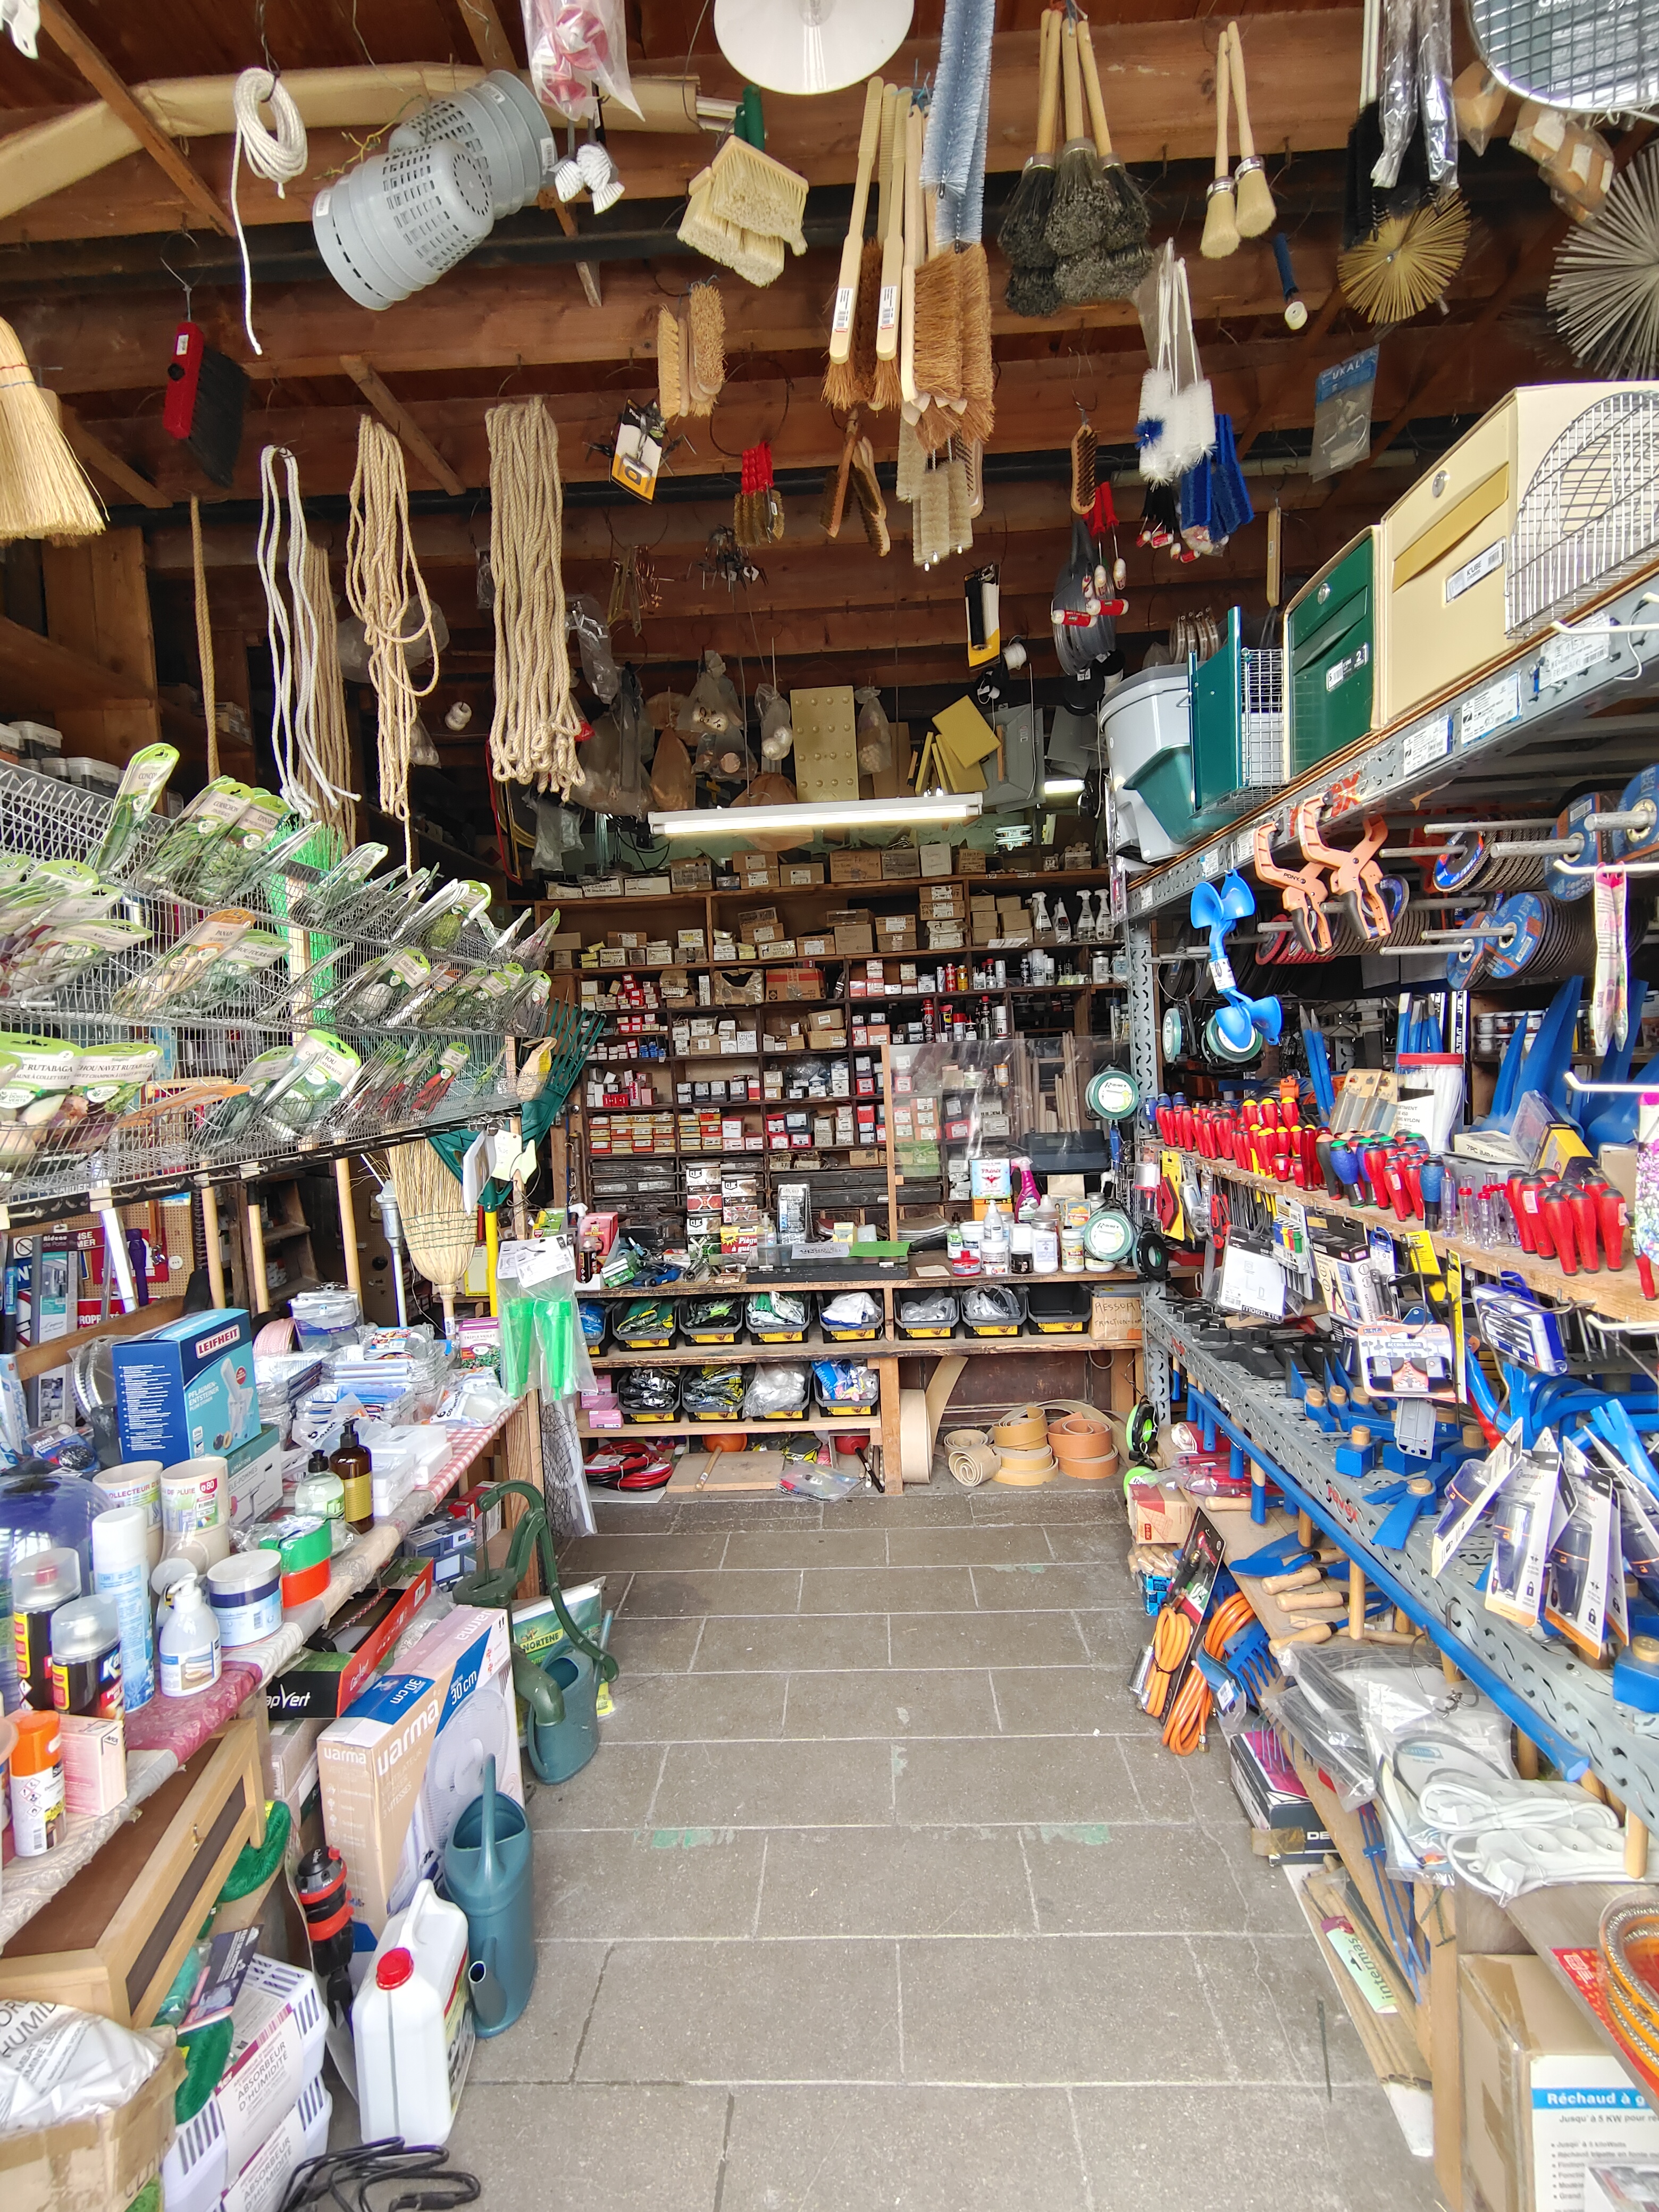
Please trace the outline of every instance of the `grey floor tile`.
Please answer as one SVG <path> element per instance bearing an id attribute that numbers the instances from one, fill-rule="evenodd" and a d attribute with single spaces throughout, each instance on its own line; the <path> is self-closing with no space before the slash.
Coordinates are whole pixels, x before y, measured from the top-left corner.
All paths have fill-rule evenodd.
<path id="1" fill-rule="evenodd" d="M 963 1612 L 956 1613 L 901 1614 L 891 1617 L 891 1663 L 897 1668 L 993 1668 L 1021 1665 L 1070 1665 L 1082 1662 L 1089 1656 L 1073 1616 L 1060 1613 L 1021 1617 L 1008 1613 Z"/>
<path id="2" fill-rule="evenodd" d="M 1091 1826 L 1134 1815 L 1135 1800 L 1114 1738 L 999 1738 L 974 1741 L 923 1740 L 895 1747 L 896 1813 L 900 1822 L 1073 1823 Z"/>
<path id="3" fill-rule="evenodd" d="M 775 1832 L 769 1837 L 758 1930 L 762 1936 L 841 1936 L 1025 1935 L 1034 1928 L 1029 1891 L 1017 1832 L 1008 1829 L 890 1827 Z"/>
<path id="4" fill-rule="evenodd" d="M 561 2085 L 527 2097 L 519 2087 L 474 2081 L 467 2090 L 447 2147 L 453 2164 L 476 2171 L 484 2180 L 488 2204 L 532 2206 L 544 2212 L 663 2212 L 664 2206 L 700 2208 L 714 2204 L 728 2107 L 725 2091 L 667 2086 L 609 2087 Z"/>
<path id="5" fill-rule="evenodd" d="M 1103 1665 L 1060 1668 L 1030 1667 L 995 1669 L 992 1678 L 1002 1732 L 1009 1735 L 1068 1734 L 1105 1736 L 1137 1730 L 1145 1724 L 1127 1691 L 1129 1664 L 1127 1657 L 1121 1671 Z"/>
<path id="6" fill-rule="evenodd" d="M 659 1492 L 597 1498 L 592 1501 L 596 1529 L 599 1534 L 626 1533 L 670 1533 L 677 1524 L 678 1509 Z"/>
<path id="7" fill-rule="evenodd" d="M 1172 2176 L 1179 2175 L 1179 2202 L 1226 2207 L 1226 2212 L 1433 2212 L 1439 2203 L 1430 2161 L 1412 2159 L 1382 2090 L 1375 2081 L 1325 2098 L 1322 2093 L 1218 2087 L 1170 2089 L 1153 2098 L 1127 2089 L 1077 2089 L 1072 2098 L 1098 2212 L 1170 2212 Z"/>
<path id="8" fill-rule="evenodd" d="M 900 1944 L 906 2080 L 990 2083 L 1212 2081 L 1226 2076 L 1226 2054 L 1188 1945 L 1179 1937 L 1113 1936 L 904 1941 Z"/>
<path id="9" fill-rule="evenodd" d="M 562 1578 L 568 1583 L 599 1573 L 632 1572 L 643 1569 L 680 1571 L 720 1566 L 726 1539 L 718 1533 L 702 1534 L 684 1532 L 601 1534 L 577 1540 L 560 1559 Z"/>
<path id="10" fill-rule="evenodd" d="M 719 1531 L 731 1533 L 811 1529 L 821 1525 L 824 1508 L 813 1499 L 738 1496 L 726 1499 L 690 1498 L 678 1509 L 677 1528 L 699 1533 Z"/>
<path id="11" fill-rule="evenodd" d="M 604 1744 L 586 1766 L 566 1782 L 555 1785 L 538 1785 L 527 1802 L 530 1826 L 537 1830 L 631 1828 L 646 1820 L 663 1763 L 664 1751 L 660 1745 Z"/>
<path id="12" fill-rule="evenodd" d="M 881 1742 L 781 1741 L 724 1745 L 696 1744 L 671 1746 L 651 1817 L 657 1827 L 827 1826 L 890 1821 L 894 1753 Z"/>
<path id="13" fill-rule="evenodd" d="M 1118 1740 L 1145 1818 L 1157 1821 L 1221 1819 L 1228 1807 L 1241 1820 L 1225 1773 L 1225 1757 L 1218 1735 L 1212 1730 L 1211 1749 L 1177 1758 L 1163 1746 L 1157 1726 L 1143 1716 L 1139 1717 L 1142 1734 L 1125 1734 Z"/>
<path id="14" fill-rule="evenodd" d="M 692 1668 L 693 1674 L 720 1671 L 845 1669 L 884 1668 L 888 1662 L 888 1623 L 878 1615 L 714 1619 L 706 1623 Z"/>
<path id="15" fill-rule="evenodd" d="M 1242 1930 L 1253 1934 L 1307 1936 L 1308 1923 L 1296 1894 L 1283 1872 L 1252 1850 L 1249 1829 L 1236 1804 L 1220 1812 L 1206 1810 L 1203 1826 L 1230 1868 L 1243 1907 Z"/>
<path id="16" fill-rule="evenodd" d="M 1103 1610 L 1079 1609 L 1073 1613 L 1091 1662 L 1103 1667 L 1130 1672 L 1152 1637 L 1153 1621 L 1138 1605 Z"/>
<path id="17" fill-rule="evenodd" d="M 888 1567 L 867 1571 L 851 1568 L 806 1569 L 803 1574 L 800 1606 L 802 1613 L 930 1613 L 974 1607 L 975 1595 L 969 1567 Z"/>
<path id="18" fill-rule="evenodd" d="M 628 2082 L 655 2079 L 693 2082 L 896 2081 L 899 2077 L 900 2039 L 896 1947 L 886 1942 L 642 1942 L 615 1946 L 607 1961 L 578 2064 L 578 2080 Z"/>
<path id="19" fill-rule="evenodd" d="M 842 1674 L 809 1673 L 791 1676 L 782 1733 L 788 1737 L 877 1737 L 884 1740 L 929 1735 L 968 1736 L 995 1734 L 996 1720 L 988 1674 L 982 1670 L 894 1668 Z"/>
<path id="20" fill-rule="evenodd" d="M 601 1723 L 601 1744 L 716 1741 L 778 1736 L 781 1729 L 787 1677 L 781 1674 L 724 1674 L 710 1677 L 686 1674 L 632 1676 L 624 1672 L 612 1686 L 614 1713 Z"/>
<path id="21" fill-rule="evenodd" d="M 729 1535 L 721 1565 L 728 1568 L 881 1567 L 886 1564 L 888 1538 L 880 1528 L 855 1529 L 799 1528 L 781 1530 L 738 1532 Z"/>
<path id="22" fill-rule="evenodd" d="M 1122 1577 L 1110 1567 L 1037 1562 L 1021 1565 L 977 1566 L 971 1571 L 977 1601 L 981 1609 L 1028 1612 L 1067 1608 L 1101 1608 L 1122 1595 Z"/>
<path id="23" fill-rule="evenodd" d="M 679 1573 L 651 1571 L 636 1574 L 630 1583 L 623 1610 L 637 1618 L 672 1619 L 705 1615 L 717 1617 L 792 1615 L 799 1610 L 800 1582 L 799 1571 L 738 1570 Z"/>
<path id="24" fill-rule="evenodd" d="M 544 1935 L 538 1943 L 537 1976 L 527 2007 L 510 2029 L 477 2044 L 469 2078 L 470 2083 L 560 2083 L 569 2080 L 608 1948 L 604 1941 L 559 1940 L 561 1930 L 548 1911 L 548 1869 L 555 1854 L 544 1846 L 538 1850 L 536 1868 L 538 1923 Z M 600 1934 L 583 1927 L 581 1936 Z"/>
<path id="25" fill-rule="evenodd" d="M 948 1493 L 936 1489 L 911 1491 L 908 1486 L 901 1497 L 856 1496 L 826 1510 L 826 1527 L 867 1528 L 969 1526 L 975 1518 L 968 1493 L 954 1488 Z"/>
<path id="26" fill-rule="evenodd" d="M 902 2087 L 740 2089 L 734 2094 L 720 2212 L 818 2212 L 857 2206 L 863 2212 L 1001 2212 L 1022 2203 L 1042 2212 L 1084 2212 L 1086 2198 L 1064 2091 L 992 2091 L 907 2085 Z"/>
<path id="27" fill-rule="evenodd" d="M 608 1939 L 739 1937 L 752 1932 L 767 1838 L 750 1829 L 653 1827 L 570 1839 L 542 1850 L 536 1871 L 538 1923 L 547 1933 L 581 1932 Z"/>
<path id="28" fill-rule="evenodd" d="M 1121 1522 L 1115 1520 L 1100 1526 L 1073 1522 L 1059 1522 L 1048 1527 L 1048 1538 L 1053 1557 L 1056 1561 L 1079 1564 L 1096 1564 L 1117 1569 L 1121 1584 L 1121 1602 L 1139 1604 L 1139 1592 L 1127 1567 L 1126 1556 L 1128 1547 L 1128 1534 Z"/>
<path id="29" fill-rule="evenodd" d="M 702 1626 L 701 1617 L 663 1621 L 619 1613 L 614 1622 L 609 1648 L 623 1670 L 639 1674 L 683 1672 L 690 1668 Z"/>
<path id="30" fill-rule="evenodd" d="M 991 1482 L 971 1492 L 972 1516 L 976 1524 L 1001 1525 L 1025 1522 L 1107 1525 L 1120 1532 L 1124 1527 L 1121 1493 L 1114 1501 L 1110 1494 L 1113 1486 L 1088 1486 L 1082 1492 L 1059 1480 L 1036 1490 L 1007 1489 Z"/>
<path id="31" fill-rule="evenodd" d="M 888 1556 L 891 1565 L 929 1566 L 969 1565 L 1048 1559 L 1050 1556 L 1042 1528 L 1035 1523 L 1028 1526 L 889 1529 Z"/>
<path id="32" fill-rule="evenodd" d="M 1134 1932 L 1243 1931 L 1246 1910 L 1224 1856 L 1206 1832 L 1190 1823 L 1175 1825 L 1115 1820 L 1090 1826 L 1073 1825 L 1028 1826 L 1023 1835 L 1040 1928 L 1044 1934 Z"/>
<path id="33" fill-rule="evenodd" d="M 1310 1931 L 1300 1936 L 1193 1937 L 1193 1947 L 1214 2007 L 1222 2020 L 1238 2078 L 1247 2081 L 1284 2081 L 1322 2087 L 1324 2060 L 1321 2051 L 1318 2006 L 1324 2005 L 1332 2078 L 1336 2082 L 1365 2082 L 1376 2078 L 1347 2010 Z"/>

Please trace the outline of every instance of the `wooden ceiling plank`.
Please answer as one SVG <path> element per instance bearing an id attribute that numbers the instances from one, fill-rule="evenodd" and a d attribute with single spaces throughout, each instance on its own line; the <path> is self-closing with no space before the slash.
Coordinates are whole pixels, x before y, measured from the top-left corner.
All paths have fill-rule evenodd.
<path id="1" fill-rule="evenodd" d="M 68 14 L 61 0 L 40 0 L 40 26 L 109 108 L 134 135 L 154 161 L 174 184 L 198 219 L 226 235 L 233 234 L 233 222 L 175 144 L 163 133 L 118 74 Z"/>
<path id="2" fill-rule="evenodd" d="M 365 358 L 356 356 L 341 356 L 340 365 L 353 380 L 374 409 L 405 447 L 445 491 L 455 497 L 464 495 L 465 485 L 404 406 L 396 398 Z"/>
<path id="3" fill-rule="evenodd" d="M 154 510 L 168 510 L 175 501 L 115 453 L 88 428 L 71 408 L 59 405 L 60 422 L 71 448 L 85 466 L 105 477 L 112 485 L 141 505 Z"/>
<path id="4" fill-rule="evenodd" d="M 464 21 L 480 62 L 487 70 L 518 71 L 518 63 L 494 0 L 457 0 Z"/>

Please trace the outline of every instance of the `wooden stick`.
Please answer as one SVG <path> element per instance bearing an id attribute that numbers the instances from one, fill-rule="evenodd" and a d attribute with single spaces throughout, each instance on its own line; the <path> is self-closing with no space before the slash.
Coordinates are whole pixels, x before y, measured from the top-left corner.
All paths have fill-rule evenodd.
<path id="1" fill-rule="evenodd" d="M 1298 1545 L 1304 1549 L 1313 1549 L 1315 1529 L 1311 1516 L 1306 1510 L 1298 1510 L 1297 1521 L 1297 1536 Z"/>
<path id="2" fill-rule="evenodd" d="M 207 1268 L 210 1285 L 215 1306 L 223 1310 L 227 1305 L 227 1300 L 216 1190 L 209 1182 L 201 1188 Z"/>
<path id="3" fill-rule="evenodd" d="M 360 1312 L 362 1307 L 363 1288 L 349 1160 L 341 1158 L 335 1162 L 335 1176 L 344 1267 L 348 1285 L 358 1299 Z"/>
<path id="4" fill-rule="evenodd" d="M 1348 1634 L 1352 1641 L 1364 1640 L 1365 1627 L 1366 1588 L 1365 1578 L 1356 1565 L 1351 1563 L 1348 1581 L 1347 1601 L 1348 1612 Z"/>
<path id="5" fill-rule="evenodd" d="M 908 150 L 908 93 L 902 90 L 896 96 L 892 150 L 892 167 L 886 212 L 888 227 L 884 235 L 877 342 L 878 358 L 891 362 L 898 359 L 902 319 L 902 272 L 905 228 L 904 200 Z"/>
<path id="6" fill-rule="evenodd" d="M 1097 154 L 1103 161 L 1109 161 L 1114 154 L 1087 18 L 1080 18 L 1078 27 L 1078 46 L 1086 100 Z"/>
<path id="7" fill-rule="evenodd" d="M 1626 1817 L 1625 1847 L 1625 1871 L 1632 1880 L 1642 1881 L 1646 1879 L 1648 1869 L 1648 1829 L 1645 1822 L 1633 1814 Z"/>
<path id="8" fill-rule="evenodd" d="M 1540 1762 L 1538 1746 L 1534 1740 L 1517 1729 L 1516 1746 L 1516 1762 L 1517 1771 L 1523 1779 L 1533 1780 L 1538 1778 Z"/>
<path id="9" fill-rule="evenodd" d="M 258 1200 L 252 1186 L 245 1188 L 245 1216 L 250 1267 L 249 1301 L 251 1314 L 265 1311 L 269 1297 L 266 1257 Z"/>

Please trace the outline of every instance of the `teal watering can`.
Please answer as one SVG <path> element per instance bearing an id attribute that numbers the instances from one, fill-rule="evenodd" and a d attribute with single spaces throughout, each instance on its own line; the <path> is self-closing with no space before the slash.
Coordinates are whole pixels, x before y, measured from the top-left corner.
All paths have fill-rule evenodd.
<path id="1" fill-rule="evenodd" d="M 444 1882 L 448 1896 L 465 1914 L 468 1927 L 469 1980 L 477 2035 L 487 2039 L 507 2029 L 523 2013 L 533 1988 L 538 1960 L 534 1920 L 532 1839 L 523 1807 L 497 1791 L 495 1760 L 492 1754 L 484 1763 L 482 1795 L 464 1809 L 444 1850 Z"/>
<path id="2" fill-rule="evenodd" d="M 599 1674 L 587 1651 L 561 1648 L 548 1654 L 542 1662 L 543 1672 L 551 1677 L 562 1708 L 562 1718 L 552 1726 L 544 1725 L 532 1708 L 528 1716 L 526 1744 L 532 1768 L 540 1780 L 553 1784 L 569 1778 L 588 1763 L 599 1747 L 596 1705 Z M 607 1613 L 598 1638 L 602 1658 L 610 1656 L 605 1650 L 613 1616 Z"/>
<path id="3" fill-rule="evenodd" d="M 589 1716 L 599 1683 L 616 1680 L 619 1664 L 600 1643 L 592 1643 L 579 1627 L 564 1603 L 544 1498 L 533 1485 L 507 1480 L 479 1493 L 477 1504 L 480 1516 L 511 1493 L 525 1500 L 525 1511 L 513 1528 L 507 1557 L 500 1567 L 485 1566 L 456 1582 L 453 1592 L 456 1603 L 506 1609 L 510 1635 L 514 1594 L 529 1570 L 533 1554 L 539 1559 L 542 1582 L 573 1652 L 585 1655 L 598 1675 L 588 1693 Z M 544 1775 L 537 1759 L 538 1735 L 557 1729 L 567 1716 L 562 1685 L 557 1673 L 544 1667 L 514 1644 L 511 1651 L 514 1692 L 527 1709 L 532 1762 L 543 1779 L 562 1779 L 564 1775 Z"/>

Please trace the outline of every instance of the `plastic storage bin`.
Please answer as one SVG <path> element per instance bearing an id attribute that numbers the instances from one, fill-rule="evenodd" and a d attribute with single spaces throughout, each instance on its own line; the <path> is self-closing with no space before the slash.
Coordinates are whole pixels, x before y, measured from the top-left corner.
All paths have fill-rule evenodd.
<path id="1" fill-rule="evenodd" d="M 805 1293 L 786 1291 L 761 1291 L 750 1295 L 744 1314 L 749 1330 L 756 1343 L 799 1343 L 805 1340 L 812 1313 L 811 1297 Z"/>
<path id="2" fill-rule="evenodd" d="M 1285 775 L 1291 781 L 1380 725 L 1377 676 L 1381 623 L 1376 579 L 1376 529 L 1369 527 L 1331 560 L 1287 605 L 1285 624 L 1289 718 Z"/>
<path id="3" fill-rule="evenodd" d="M 1133 798 L 1152 816 L 1166 849 L 1150 853 L 1143 835 L 1141 850 L 1143 859 L 1165 858 L 1194 840 L 1190 692 L 1188 670 L 1183 666 L 1146 669 L 1127 679 L 1104 699 L 1100 710 L 1100 727 L 1106 744 L 1114 784 L 1120 795 Z"/>
<path id="4" fill-rule="evenodd" d="M 1220 651 L 1192 669 L 1192 765 L 1195 828 L 1206 833 L 1234 819 L 1285 781 L 1286 724 L 1283 693 L 1283 653 L 1276 647 L 1250 650 L 1243 647 L 1240 612 L 1237 606 L 1229 611 L 1226 635 Z"/>
<path id="5" fill-rule="evenodd" d="M 1030 1328 L 1041 1334 L 1084 1334 L 1089 1328 L 1092 1304 L 1091 1286 L 1087 1284 L 1048 1280 L 1033 1284 L 1029 1293 L 1028 1313 Z"/>
<path id="6" fill-rule="evenodd" d="M 958 1298 L 951 1292 L 939 1286 L 929 1286 L 925 1289 L 913 1287 L 896 1291 L 895 1301 L 895 1320 L 896 1334 L 908 1340 L 943 1339 L 951 1337 L 960 1316 Z M 937 1309 L 946 1317 L 910 1320 L 912 1313 L 925 1316 L 933 1314 Z"/>
<path id="7" fill-rule="evenodd" d="M 838 1291 L 821 1291 L 817 1296 L 819 1325 L 824 1339 L 835 1342 L 874 1341 L 880 1337 L 884 1325 L 882 1303 L 878 1293 Z M 830 1318 L 829 1312 L 840 1299 L 857 1296 L 874 1303 L 874 1318 L 866 1322 L 851 1324 Z"/>
<path id="8" fill-rule="evenodd" d="M 647 1297 L 630 1301 L 620 1312 L 612 1314 L 611 1332 L 617 1346 L 632 1351 L 665 1349 L 673 1343 L 677 1332 L 676 1307 L 672 1298 Z"/>
<path id="9" fill-rule="evenodd" d="M 840 1419 L 868 1414 L 873 1422 L 878 1417 L 879 1382 L 867 1363 L 817 1361 L 813 1364 L 813 1401 L 827 1416 Z M 825 1370 L 839 1367 L 848 1370 L 848 1388 L 839 1391 L 826 1378 Z"/>
<path id="10" fill-rule="evenodd" d="M 718 1346 L 735 1344 L 741 1336 L 745 1304 L 741 1295 L 704 1296 L 680 1300 L 678 1310 L 678 1334 L 683 1341 L 697 1346 Z"/>
<path id="11" fill-rule="evenodd" d="M 999 1284 L 965 1287 L 961 1294 L 962 1317 L 968 1334 L 976 1339 L 1018 1334 L 1029 1315 L 1029 1297 L 1024 1285 Z M 1006 1319 L 993 1318 L 993 1311 L 1007 1304 L 1011 1316 Z"/>

